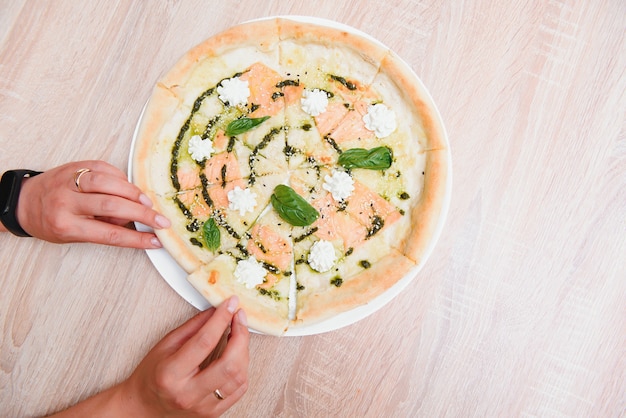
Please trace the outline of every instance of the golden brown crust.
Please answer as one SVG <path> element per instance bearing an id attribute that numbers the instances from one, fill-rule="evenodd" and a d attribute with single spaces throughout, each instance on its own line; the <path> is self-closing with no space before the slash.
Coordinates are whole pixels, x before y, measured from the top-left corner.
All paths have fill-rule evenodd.
<path id="1" fill-rule="evenodd" d="M 435 235 L 442 219 L 446 196 L 448 191 L 448 174 L 449 154 L 446 149 L 429 151 L 426 154 L 426 162 L 424 174 L 424 187 L 419 201 L 410 214 L 411 222 L 413 226 L 409 237 L 403 250 L 406 256 L 421 264 L 424 254 L 434 242 Z"/>
<path id="2" fill-rule="evenodd" d="M 262 54 L 269 53 L 277 48 L 278 38 L 278 28 L 276 19 L 271 19 L 241 24 L 230 28 L 214 36 L 199 44 L 186 53 L 170 71 L 162 78 L 161 83 L 166 86 L 170 87 L 184 85 L 195 70 L 195 68 L 201 61 L 214 58 L 220 58 L 229 51 L 240 50 L 246 47 L 251 47 L 257 50 Z"/>
<path id="3" fill-rule="evenodd" d="M 411 103 L 414 111 L 419 118 L 423 129 L 427 138 L 427 146 L 422 150 L 433 150 L 444 149 L 448 148 L 445 132 L 441 121 L 434 104 L 429 94 L 420 81 L 409 67 L 395 53 L 391 52 L 382 60 L 380 73 L 384 73 L 400 87 L 408 103 Z"/>
<path id="4" fill-rule="evenodd" d="M 181 214 L 169 198 L 175 191 L 170 182 L 168 165 L 171 155 L 171 144 L 168 138 L 175 134 L 171 132 L 163 132 L 169 127 L 164 121 L 170 121 L 169 126 L 177 124 L 171 124 L 173 116 L 179 112 L 181 102 L 171 91 L 159 83 L 155 87 L 152 97 L 146 106 L 136 140 L 133 158 L 133 181 L 151 200 L 154 204 L 154 209 L 171 219 L 176 220 Z M 184 240 L 185 235 L 184 226 L 175 222 L 172 228 L 155 231 L 162 244 L 183 269 L 188 272 L 195 270 L 200 264 L 202 257 L 200 252 L 191 250 Z"/>
<path id="5" fill-rule="evenodd" d="M 367 63 L 375 67 L 379 67 L 384 57 L 390 52 L 388 48 L 363 36 L 349 31 L 326 26 L 302 22 L 294 20 L 282 18 L 278 20 L 280 42 L 281 41 L 293 40 L 301 44 L 322 44 L 334 48 L 338 47 L 351 49 L 362 59 Z"/>

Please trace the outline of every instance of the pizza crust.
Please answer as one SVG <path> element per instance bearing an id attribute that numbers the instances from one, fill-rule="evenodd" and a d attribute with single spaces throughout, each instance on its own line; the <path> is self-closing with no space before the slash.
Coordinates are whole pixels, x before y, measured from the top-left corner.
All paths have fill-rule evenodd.
<path id="1" fill-rule="evenodd" d="M 445 205 L 446 193 L 449 181 L 448 176 L 448 151 L 443 149 L 426 152 L 426 163 L 424 171 L 424 187 L 418 204 L 414 207 L 409 215 L 411 220 L 412 228 L 411 232 L 403 247 L 403 252 L 410 258 L 418 263 L 422 262 L 425 254 L 434 243 L 434 237 L 441 222 Z"/>

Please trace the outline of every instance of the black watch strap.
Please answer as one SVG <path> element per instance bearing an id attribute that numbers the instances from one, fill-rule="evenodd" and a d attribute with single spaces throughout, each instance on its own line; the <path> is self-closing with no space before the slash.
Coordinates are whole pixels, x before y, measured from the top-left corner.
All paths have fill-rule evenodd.
<path id="1" fill-rule="evenodd" d="M 27 177 L 34 177 L 42 172 L 27 170 L 9 170 L 4 173 L 0 181 L 0 220 L 7 230 L 13 234 L 22 237 L 31 237 L 20 225 L 17 219 L 16 211 L 23 179 Z"/>

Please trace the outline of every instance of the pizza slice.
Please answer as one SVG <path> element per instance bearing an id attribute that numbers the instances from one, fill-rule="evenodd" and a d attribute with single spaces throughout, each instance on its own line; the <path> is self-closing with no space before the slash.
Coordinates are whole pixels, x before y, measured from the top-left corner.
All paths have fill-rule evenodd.
<path id="1" fill-rule="evenodd" d="M 240 297 L 240 305 L 247 313 L 250 326 L 255 330 L 273 335 L 281 335 L 287 330 L 290 318 L 290 306 L 292 302 L 292 288 L 294 284 L 293 269 L 293 257 L 292 226 L 281 218 L 270 204 L 250 229 L 234 247 L 221 253 L 213 260 L 203 265 L 188 277 L 189 282 L 213 305 L 217 305 L 234 293 Z"/>
<path id="2" fill-rule="evenodd" d="M 294 235 L 294 266 L 297 290 L 295 315 L 293 326 L 305 326 L 328 318 L 339 313 L 355 308 L 381 294 L 415 266 L 414 262 L 392 246 L 394 241 L 390 239 L 392 226 L 401 215 L 396 209 L 383 198 L 363 185 L 347 180 L 343 187 L 333 187 L 332 180 L 342 178 L 344 182 L 351 175 L 339 169 L 320 166 L 316 167 L 301 167 L 293 172 L 289 185 L 318 211 L 319 217 L 311 225 Z"/>
<path id="3" fill-rule="evenodd" d="M 412 259 L 418 261 L 422 259 L 428 243 L 432 243 L 432 238 L 444 204 L 443 199 L 447 185 L 447 152 L 444 140 L 445 136 L 430 97 L 410 68 L 390 50 L 381 63 L 381 69 L 368 88 L 377 102 L 369 104 L 362 120 L 366 129 L 371 131 L 373 135 L 346 140 L 341 143 L 344 152 L 339 160 L 340 164 L 349 170 L 356 181 L 369 187 L 396 208 L 401 214 L 394 228 L 394 247 Z"/>
<path id="4" fill-rule="evenodd" d="M 312 268 L 311 262 L 296 264 L 297 290 L 297 301 L 296 314 L 292 323 L 294 328 L 301 327 L 316 323 L 356 308 L 369 302 L 381 295 L 409 273 L 415 267 L 416 263 L 395 249 L 377 246 L 376 241 L 371 241 L 348 255 L 337 255 L 337 260 L 331 269 L 325 272 L 319 272 Z M 307 248 L 308 243 L 303 243 L 302 248 L 296 248 L 296 254 L 302 252 L 300 256 L 309 258 L 325 241 L 313 241 Z"/>
<path id="5" fill-rule="evenodd" d="M 150 197 L 160 211 L 173 220 L 173 228 L 156 232 L 162 243 L 186 271 L 193 271 L 201 264 L 210 260 L 222 249 L 232 247 L 267 204 L 272 187 L 281 181 L 278 177 L 281 172 L 275 161 L 271 161 L 247 140 L 255 135 L 265 136 L 277 126 L 282 127 L 284 120 L 282 101 L 277 104 L 267 100 L 267 86 L 262 75 L 278 62 L 278 28 L 275 20 L 241 26 L 226 31 L 193 48 L 157 84 L 145 111 L 138 134 L 139 140 L 135 154 L 134 178 L 136 182 Z M 249 202 L 251 195 L 259 199 L 253 207 L 233 208 L 229 194 Z M 207 242 L 206 237 L 215 235 L 216 229 L 222 237 L 219 247 Z"/>
<path id="6" fill-rule="evenodd" d="M 292 156 L 290 168 L 314 161 L 330 164 L 336 161 L 337 155 L 336 145 L 328 135 L 351 111 L 358 100 L 365 92 L 377 73 L 382 57 L 387 53 L 386 49 L 377 45 L 364 42 L 363 38 L 347 32 L 330 31 L 322 26 L 314 26 L 288 20 L 280 21 L 280 44 L 279 49 L 281 69 L 285 78 L 284 98 L 286 103 L 285 120 L 288 133 L 288 146 Z"/>

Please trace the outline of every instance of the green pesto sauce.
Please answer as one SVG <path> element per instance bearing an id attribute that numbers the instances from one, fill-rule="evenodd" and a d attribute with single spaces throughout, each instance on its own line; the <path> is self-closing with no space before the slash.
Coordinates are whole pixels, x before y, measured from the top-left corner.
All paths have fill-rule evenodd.
<path id="1" fill-rule="evenodd" d="M 343 85 L 350 90 L 356 90 L 357 88 L 355 84 L 347 80 L 343 77 L 335 75 L 330 75 L 331 79 L 338 82 Z"/>
<path id="2" fill-rule="evenodd" d="M 343 279 L 341 277 L 337 276 L 330 280 L 330 284 L 335 286 L 340 288 L 343 283 Z"/>
<path id="3" fill-rule="evenodd" d="M 190 238 L 191 245 L 197 246 L 202 248 L 203 246 L 202 242 L 201 242 L 197 239 L 194 237 Z"/>
<path id="4" fill-rule="evenodd" d="M 283 300 L 280 294 L 277 290 L 272 289 L 268 289 L 260 288 L 258 290 L 260 295 L 265 296 L 267 296 L 277 301 Z"/>
<path id="5" fill-rule="evenodd" d="M 313 234 L 318 231 L 318 227 L 313 227 L 302 235 L 299 236 L 293 239 L 294 243 L 297 243 L 302 241 Z"/>
<path id="6" fill-rule="evenodd" d="M 269 263 L 263 261 L 261 262 L 264 268 L 271 273 L 276 274 L 276 275 L 280 274 L 280 269 L 279 269 L 275 266 Z"/>
<path id="7" fill-rule="evenodd" d="M 200 229 L 200 225 L 197 219 L 193 219 L 186 227 L 186 229 L 190 232 L 196 232 Z"/>
<path id="8" fill-rule="evenodd" d="M 286 79 L 287 80 L 283 80 L 278 83 L 277 83 L 275 87 L 280 88 L 282 88 L 286 86 L 299 86 L 300 82 L 296 80 Z"/>
<path id="9" fill-rule="evenodd" d="M 377 233 L 382 229 L 384 225 L 384 221 L 381 217 L 376 215 L 372 219 L 372 223 L 370 227 L 367 231 L 366 238 L 367 239 L 371 238 L 373 236 Z"/>
<path id="10" fill-rule="evenodd" d="M 338 145 L 335 140 L 331 137 L 327 135 L 328 136 L 324 136 L 324 138 L 333 148 L 338 154 L 341 154 L 343 152 Z"/>

